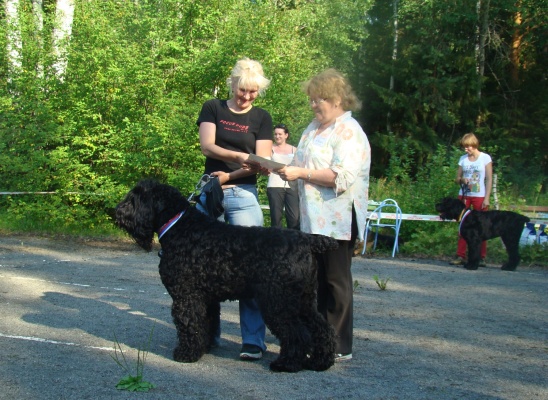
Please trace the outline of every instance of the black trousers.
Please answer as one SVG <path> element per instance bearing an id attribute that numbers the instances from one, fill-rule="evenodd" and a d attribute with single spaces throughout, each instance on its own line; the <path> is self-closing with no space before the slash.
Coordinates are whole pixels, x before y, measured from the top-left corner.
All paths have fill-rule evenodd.
<path id="1" fill-rule="evenodd" d="M 351 271 L 352 256 L 358 231 L 355 213 L 353 209 L 353 216 L 351 240 L 339 240 L 339 248 L 317 256 L 318 268 L 318 310 L 334 328 L 336 336 L 336 348 L 335 353 L 345 354 L 352 353 L 353 333 L 353 283 Z"/>
<path id="2" fill-rule="evenodd" d="M 299 203 L 298 191 L 295 185 L 290 185 L 294 188 L 288 186 L 287 188 L 270 187 L 266 189 L 269 202 L 271 221 L 271 227 L 282 227 L 282 221 L 284 206 L 285 208 L 285 215 L 287 228 L 300 230 Z"/>

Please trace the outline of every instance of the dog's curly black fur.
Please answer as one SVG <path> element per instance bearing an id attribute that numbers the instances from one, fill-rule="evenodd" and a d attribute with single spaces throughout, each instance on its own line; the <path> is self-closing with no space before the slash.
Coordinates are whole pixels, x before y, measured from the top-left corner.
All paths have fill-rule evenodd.
<path id="1" fill-rule="evenodd" d="M 126 230 L 143 249 L 151 251 L 154 234 L 167 222 L 182 210 L 184 215 L 160 239 L 163 254 L 160 260 L 159 271 L 163 283 L 173 300 L 172 313 L 178 336 L 178 345 L 174 351 L 174 360 L 181 362 L 195 362 L 209 350 L 219 323 L 220 301 L 253 298 L 257 301 L 266 325 L 280 342 L 280 355 L 269 367 L 274 371 L 296 372 L 303 369 L 322 371 L 333 366 L 335 346 L 333 329 L 317 310 L 317 272 L 313 254 L 337 248 L 337 241 L 329 237 L 306 234 L 298 231 L 272 228 L 234 226 L 219 222 L 199 212 L 173 187 L 150 180 L 144 180 L 131 190 L 116 209 L 116 221 L 118 226 Z"/>
<path id="2" fill-rule="evenodd" d="M 519 245 L 519 240 L 525 223 L 529 221 L 528 217 L 509 211 L 477 211 L 471 210 L 469 214 L 462 220 L 460 228 L 460 234 L 467 243 L 468 251 L 468 258 L 464 268 L 474 270 L 478 269 L 480 260 L 480 247 L 482 242 L 489 239 L 500 237 L 505 245 L 508 255 L 508 261 L 502 265 L 501 269 L 511 271 L 515 270 L 520 262 Z M 436 209 L 440 214 L 440 218 L 446 220 L 455 220 L 459 221 L 462 216 L 465 209 L 465 205 L 461 200 L 449 197 L 440 200 L 436 205 Z"/>

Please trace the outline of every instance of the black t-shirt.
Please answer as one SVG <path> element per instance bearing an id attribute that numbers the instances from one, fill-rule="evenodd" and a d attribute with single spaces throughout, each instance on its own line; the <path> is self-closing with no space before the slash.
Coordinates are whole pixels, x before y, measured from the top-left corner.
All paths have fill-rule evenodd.
<path id="1" fill-rule="evenodd" d="M 198 126 L 203 122 L 207 122 L 214 123 L 216 127 L 215 144 L 225 149 L 247 153 L 255 153 L 256 149 L 256 140 L 272 140 L 272 119 L 269 113 L 263 109 L 256 107 L 252 107 L 246 114 L 237 114 L 230 111 L 226 100 L 213 99 L 204 103 L 197 122 Z M 206 157 L 205 168 L 204 172 L 208 174 L 216 171 L 231 172 L 242 168 L 239 164 Z M 256 175 L 249 176 L 229 181 L 230 184 L 256 184 L 257 180 Z"/>

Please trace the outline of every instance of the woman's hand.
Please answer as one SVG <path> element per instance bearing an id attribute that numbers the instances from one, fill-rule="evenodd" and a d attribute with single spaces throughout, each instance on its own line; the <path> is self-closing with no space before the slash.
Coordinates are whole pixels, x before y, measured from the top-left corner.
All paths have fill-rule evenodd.
<path id="1" fill-rule="evenodd" d="M 249 161 L 246 159 L 242 164 L 242 169 L 254 173 L 254 174 L 257 173 L 261 172 L 261 168 L 260 164 L 255 162 Z"/>
<path id="2" fill-rule="evenodd" d="M 262 167 L 260 167 L 259 172 L 261 175 L 265 176 L 269 176 L 270 174 L 270 170 L 266 168 Z"/>
<path id="3" fill-rule="evenodd" d="M 230 180 L 230 174 L 226 172 L 221 171 L 217 171 L 212 173 L 211 172 L 210 176 L 215 176 L 219 178 L 219 182 L 221 186 Z"/>
<path id="4" fill-rule="evenodd" d="M 284 166 L 286 167 L 273 171 L 275 172 L 285 181 L 292 181 L 300 178 L 302 173 L 303 169 L 299 167 L 289 166 Z"/>
<path id="5" fill-rule="evenodd" d="M 258 163 L 252 162 L 247 162 L 243 164 L 242 168 L 247 171 L 249 171 L 255 173 L 259 173 L 262 175 L 269 176 L 270 172 L 267 168 L 263 167 Z"/>

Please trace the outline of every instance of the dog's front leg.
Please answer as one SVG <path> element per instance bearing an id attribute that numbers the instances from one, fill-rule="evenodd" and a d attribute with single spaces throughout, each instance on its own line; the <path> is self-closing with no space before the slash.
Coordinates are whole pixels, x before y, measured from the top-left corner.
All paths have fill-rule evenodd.
<path id="1" fill-rule="evenodd" d="M 208 304 L 207 309 L 208 341 L 208 349 L 214 348 L 220 346 L 220 304 L 218 301 L 214 301 Z"/>
<path id="2" fill-rule="evenodd" d="M 479 267 L 480 259 L 480 255 L 481 241 L 467 241 L 468 253 L 467 261 L 463 268 L 470 270 L 477 270 Z"/>
<path id="3" fill-rule="evenodd" d="M 176 327 L 178 338 L 178 345 L 175 349 L 173 355 L 174 360 L 180 362 L 194 362 L 200 359 L 206 352 L 209 346 L 208 339 L 208 327 L 206 315 L 206 307 L 205 302 L 198 301 L 198 296 L 188 296 L 173 301 L 172 310 L 172 315 L 174 323 Z"/>

